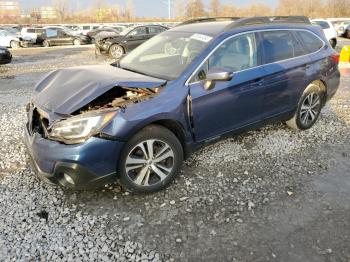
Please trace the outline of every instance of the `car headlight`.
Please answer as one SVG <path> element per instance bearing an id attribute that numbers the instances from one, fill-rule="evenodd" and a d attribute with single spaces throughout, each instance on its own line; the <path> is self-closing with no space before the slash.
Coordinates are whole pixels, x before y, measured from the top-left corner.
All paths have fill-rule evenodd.
<path id="1" fill-rule="evenodd" d="M 105 126 L 112 120 L 117 113 L 116 111 L 109 111 L 107 112 L 100 112 L 88 113 L 62 120 L 54 124 L 49 131 L 49 138 L 56 140 L 61 141 L 67 144 L 74 144 L 81 143 L 85 141 L 92 136 L 96 134 Z"/>
<path id="2" fill-rule="evenodd" d="M 4 50 L 0 49 L 0 54 L 6 54 L 6 50 Z"/>

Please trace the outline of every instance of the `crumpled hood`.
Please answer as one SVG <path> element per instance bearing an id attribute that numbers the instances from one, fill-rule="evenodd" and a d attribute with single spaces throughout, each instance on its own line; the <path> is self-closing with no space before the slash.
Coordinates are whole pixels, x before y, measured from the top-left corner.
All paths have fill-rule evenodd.
<path id="1" fill-rule="evenodd" d="M 54 113 L 69 115 L 81 108 L 109 90 L 116 86 L 135 88 L 156 88 L 166 83 L 166 80 L 158 79 L 129 71 L 109 65 L 101 65 L 97 66 L 85 66 L 62 69 L 57 70 L 52 72 L 36 85 L 37 95 L 32 99 L 35 105 Z"/>

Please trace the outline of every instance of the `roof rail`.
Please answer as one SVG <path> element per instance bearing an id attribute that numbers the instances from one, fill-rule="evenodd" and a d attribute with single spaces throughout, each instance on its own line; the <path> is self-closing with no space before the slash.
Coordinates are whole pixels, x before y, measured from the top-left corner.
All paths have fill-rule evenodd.
<path id="1" fill-rule="evenodd" d="M 294 23 L 301 24 L 311 24 L 310 19 L 304 16 L 260 16 L 262 17 L 257 17 L 243 18 L 235 21 L 226 27 L 226 31 L 227 30 L 239 27 L 246 26 L 261 24 L 266 24 L 277 23 L 275 24 L 282 23 L 287 23 L 296 24 Z"/>
<path id="2" fill-rule="evenodd" d="M 198 17 L 200 18 L 196 18 L 185 21 L 177 25 L 178 26 L 186 25 L 190 24 L 199 23 L 209 22 L 226 21 L 235 21 L 241 19 L 238 17 Z"/>

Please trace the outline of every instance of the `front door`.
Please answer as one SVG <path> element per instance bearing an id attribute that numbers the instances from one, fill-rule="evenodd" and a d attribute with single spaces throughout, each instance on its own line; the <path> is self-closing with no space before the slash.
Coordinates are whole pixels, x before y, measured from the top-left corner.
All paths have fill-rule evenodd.
<path id="1" fill-rule="evenodd" d="M 260 121 L 262 117 L 263 93 L 263 72 L 259 66 L 259 58 L 257 50 L 256 38 L 254 33 L 249 33 L 231 38 L 220 45 L 217 49 L 197 72 L 191 80 L 190 85 L 190 93 L 192 101 L 192 108 L 195 137 L 197 141 L 202 141 L 207 140 Z M 228 69 L 233 72 L 233 76 L 232 80 L 225 82 L 217 82 L 214 88 L 208 91 L 203 88 L 203 83 L 209 70 L 215 68 L 223 68 Z"/>
<path id="2" fill-rule="evenodd" d="M 133 30 L 126 36 L 125 45 L 127 47 L 128 51 L 130 51 L 134 49 L 140 45 L 147 40 L 147 32 L 146 27 L 138 27 Z"/>
<path id="3" fill-rule="evenodd" d="M 50 45 L 60 45 L 58 30 L 56 29 L 51 29 L 51 28 L 46 30 L 46 35 L 47 39 L 50 43 Z"/>

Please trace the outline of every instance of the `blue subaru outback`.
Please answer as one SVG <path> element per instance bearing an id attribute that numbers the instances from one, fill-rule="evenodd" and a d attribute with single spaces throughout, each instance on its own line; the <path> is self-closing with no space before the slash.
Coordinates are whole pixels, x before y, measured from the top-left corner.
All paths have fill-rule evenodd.
<path id="1" fill-rule="evenodd" d="M 259 127 L 271 122 L 284 121 L 292 128 L 303 130 L 311 128 L 319 117 L 322 107 L 336 92 L 339 85 L 338 54 L 331 48 L 320 27 L 311 25 L 306 17 L 256 17 L 252 18 L 201 19 L 189 21 L 158 35 L 141 45 L 121 60 L 111 65 L 83 66 L 53 71 L 37 84 L 35 96 L 27 106 L 28 120 L 25 130 L 25 139 L 29 154 L 39 177 L 47 182 L 69 188 L 84 189 L 99 186 L 118 181 L 126 190 L 134 192 L 153 192 L 164 188 L 171 183 L 179 172 L 184 159 L 199 147 L 231 134 Z"/>

